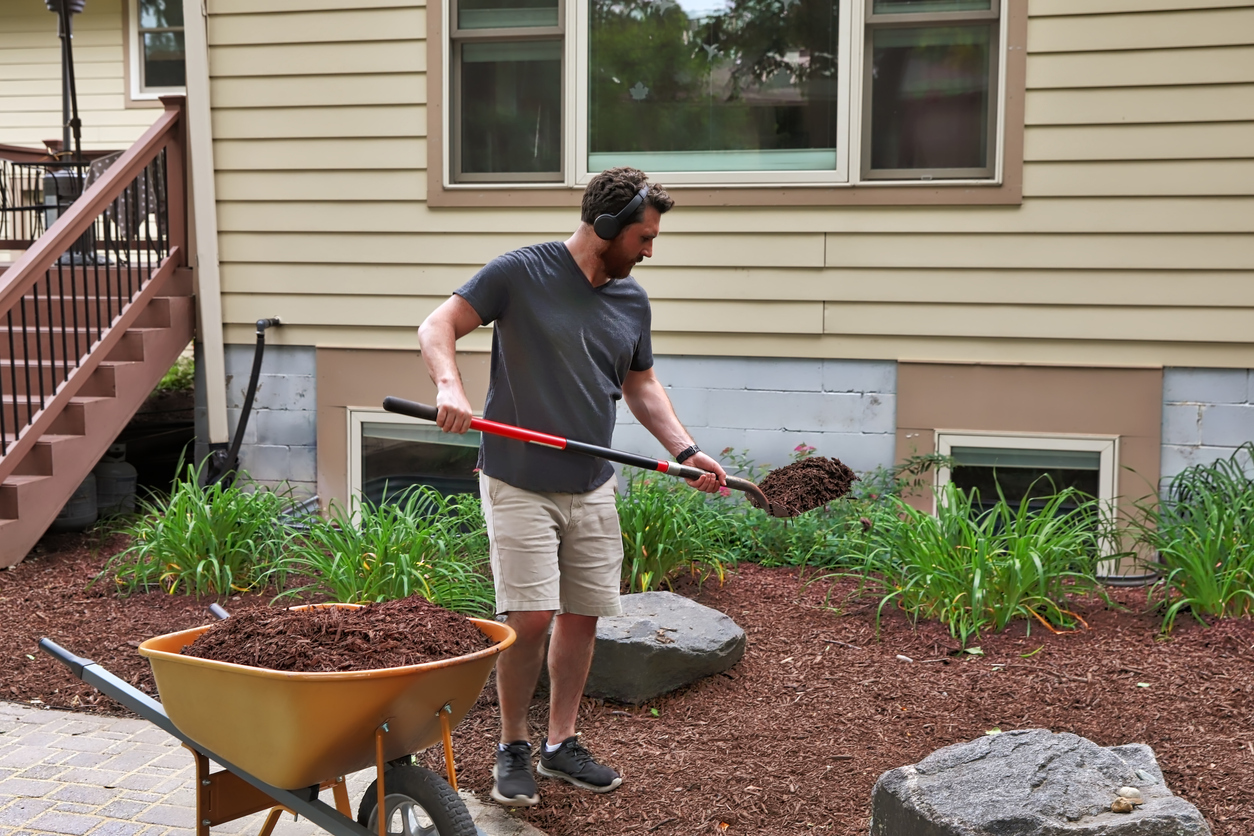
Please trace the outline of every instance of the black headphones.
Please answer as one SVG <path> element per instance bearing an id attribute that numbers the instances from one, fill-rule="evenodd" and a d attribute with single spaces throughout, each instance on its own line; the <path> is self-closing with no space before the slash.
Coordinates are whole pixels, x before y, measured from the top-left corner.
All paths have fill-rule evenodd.
<path id="1" fill-rule="evenodd" d="M 648 195 L 648 187 L 642 187 L 623 209 L 615 215 L 603 214 L 597 217 L 593 224 L 593 228 L 598 237 L 604 240 L 611 240 L 617 237 L 629 220 L 646 200 Z"/>

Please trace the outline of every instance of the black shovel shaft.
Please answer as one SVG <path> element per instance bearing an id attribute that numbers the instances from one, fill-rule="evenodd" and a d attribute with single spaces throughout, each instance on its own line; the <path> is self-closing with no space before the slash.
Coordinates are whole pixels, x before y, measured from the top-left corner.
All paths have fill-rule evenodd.
<path id="1" fill-rule="evenodd" d="M 686 479 L 698 479 L 708 471 L 681 464 L 617 450 L 484 419 L 472 418 L 470 428 L 479 431 L 562 450 L 581 453 L 626 465 L 664 473 Z M 386 397 L 382 403 L 386 410 L 433 422 L 437 420 L 437 410 L 434 406 L 393 397 Z"/>

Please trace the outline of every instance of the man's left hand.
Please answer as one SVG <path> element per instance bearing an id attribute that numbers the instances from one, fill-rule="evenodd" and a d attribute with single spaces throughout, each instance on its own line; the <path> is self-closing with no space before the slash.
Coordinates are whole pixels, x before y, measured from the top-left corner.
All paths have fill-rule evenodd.
<path id="1" fill-rule="evenodd" d="M 709 472 L 694 480 L 685 480 L 690 486 L 699 490 L 710 493 L 717 492 L 726 482 L 726 474 L 722 466 L 714 459 L 704 452 L 698 452 L 684 462 L 685 465 L 695 467 Z"/>

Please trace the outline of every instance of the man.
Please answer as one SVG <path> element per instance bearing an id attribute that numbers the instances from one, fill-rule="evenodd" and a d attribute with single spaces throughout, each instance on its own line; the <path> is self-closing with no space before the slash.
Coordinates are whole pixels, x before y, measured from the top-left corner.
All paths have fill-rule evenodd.
<path id="1" fill-rule="evenodd" d="M 438 425 L 446 432 L 465 433 L 473 416 L 455 361 L 455 341 L 483 324 L 494 323 L 490 383 L 483 417 L 604 446 L 611 444 L 617 400 L 622 397 L 636 417 L 677 460 L 709 472 L 688 484 L 706 492 L 715 492 L 727 477 L 719 463 L 699 450 L 678 419 L 653 369 L 648 295 L 629 275 L 632 267 L 651 255 L 661 216 L 674 205 L 668 194 L 635 168 L 615 168 L 594 177 L 584 193 L 580 224 L 569 240 L 526 247 L 494 259 L 427 318 L 418 331 L 423 357 L 437 388 Z M 619 593 L 623 548 L 614 495 L 614 471 L 607 461 L 484 434 L 480 456 L 480 488 L 489 536 L 498 610 L 517 633 L 516 643 L 499 657 L 496 670 L 501 723 L 492 797 L 506 806 L 532 806 L 539 802 L 526 719 L 548 643 L 550 709 L 547 742 L 543 743 L 538 772 L 595 792 L 610 792 L 622 783 L 618 772 L 596 761 L 575 735 L 576 715 L 592 658 L 598 616 L 621 615 Z"/>

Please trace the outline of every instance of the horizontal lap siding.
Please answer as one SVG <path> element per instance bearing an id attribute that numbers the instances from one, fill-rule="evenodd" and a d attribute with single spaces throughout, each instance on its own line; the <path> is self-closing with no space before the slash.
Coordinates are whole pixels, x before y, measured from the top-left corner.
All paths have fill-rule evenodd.
<path id="1" fill-rule="evenodd" d="M 0 0 L 0 143 L 41 149 L 45 140 L 62 137 L 61 55 L 56 16 L 48 11 L 43 3 L 24 0 Z M 73 52 L 83 148 L 90 149 L 123 149 L 132 144 L 155 119 L 160 110 L 146 107 L 127 108 L 124 72 L 124 20 L 121 0 L 92 0 L 81 14 L 74 17 Z"/>
<path id="2" fill-rule="evenodd" d="M 637 272 L 654 301 L 657 350 L 672 353 L 1126 364 L 1253 365 L 1254 282 L 1254 2 L 1231 0 L 1030 0 L 1022 206 L 720 209 L 680 207 L 665 219 L 655 258 Z M 576 215 L 567 208 L 430 209 L 427 205 L 426 68 L 440 53 L 426 42 L 425 8 L 393 1 L 210 0 L 211 79 L 227 339 L 250 343 L 255 319 L 280 314 L 288 324 L 273 337 L 289 344 L 416 348 L 416 323 L 488 259 L 511 247 L 568 236 Z M 487 348 L 481 333 L 464 345 Z"/>

